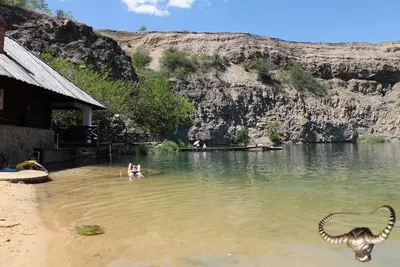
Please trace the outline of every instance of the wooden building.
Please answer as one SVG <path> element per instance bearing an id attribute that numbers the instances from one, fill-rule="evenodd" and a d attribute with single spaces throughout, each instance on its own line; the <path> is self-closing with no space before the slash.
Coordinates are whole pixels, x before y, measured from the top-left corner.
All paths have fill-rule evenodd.
<path id="1" fill-rule="evenodd" d="M 92 109 L 105 109 L 104 105 L 56 71 L 36 56 L 13 40 L 5 35 L 6 29 L 5 21 L 0 17 L 0 154 L 4 155 L 11 165 L 18 163 L 31 157 L 35 149 L 54 149 L 54 133 L 51 129 L 51 115 L 53 109 L 82 109 L 83 118 L 82 125 L 87 126 L 92 125 Z"/>

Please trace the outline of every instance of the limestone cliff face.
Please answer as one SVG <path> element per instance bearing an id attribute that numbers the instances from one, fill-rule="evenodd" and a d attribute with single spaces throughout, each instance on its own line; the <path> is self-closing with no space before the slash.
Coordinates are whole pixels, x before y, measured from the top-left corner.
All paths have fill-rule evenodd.
<path id="1" fill-rule="evenodd" d="M 8 6 L 4 5 L 0 5 L 0 12 L 7 24 L 7 30 L 6 34 L 34 53 L 38 55 L 50 46 L 57 55 L 76 61 L 84 61 L 89 64 L 93 65 L 96 69 L 107 68 L 111 70 L 113 77 L 131 80 L 136 80 L 137 76 L 132 66 L 130 57 L 121 49 L 116 41 L 98 34 L 93 31 L 92 27 L 69 20 L 64 20 L 45 14 Z"/>
<path id="2" fill-rule="evenodd" d="M 268 138 L 265 127 L 268 120 L 280 122 L 284 140 L 298 142 L 353 142 L 361 134 L 382 135 L 390 139 L 398 139 L 400 132 L 400 42 L 370 43 L 302 43 L 285 41 L 273 38 L 237 33 L 210 33 L 160 32 L 132 33 L 103 30 L 98 30 L 101 34 L 115 39 L 125 51 L 133 52 L 136 47 L 143 46 L 149 50 L 153 59 L 150 68 L 159 69 L 158 60 L 163 50 L 171 46 L 176 46 L 189 53 L 212 53 L 215 49 L 227 57 L 231 64 L 225 72 L 220 74 L 217 79 L 213 77 L 206 78 L 192 77 L 176 81 L 175 88 L 196 103 L 197 110 L 193 117 L 194 124 L 189 130 L 188 135 L 191 140 L 198 139 L 217 144 L 227 143 L 236 126 L 247 126 L 254 142 L 262 141 Z M 310 70 L 314 76 L 329 88 L 327 95 L 322 97 L 306 91 L 296 91 L 286 84 L 278 83 L 264 84 L 257 80 L 257 75 L 244 69 L 242 63 L 257 56 L 269 57 L 277 64 L 285 64 L 289 59 L 297 62 L 304 68 Z"/>

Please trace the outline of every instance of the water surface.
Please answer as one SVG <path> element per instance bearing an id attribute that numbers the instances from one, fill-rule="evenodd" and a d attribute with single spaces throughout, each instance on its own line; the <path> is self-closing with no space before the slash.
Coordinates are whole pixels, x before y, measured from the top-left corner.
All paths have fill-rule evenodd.
<path id="1" fill-rule="evenodd" d="M 52 173 L 53 182 L 38 185 L 42 206 L 49 210 L 58 225 L 66 234 L 65 250 L 69 256 L 70 266 L 102 266 L 119 267 L 142 266 L 275 266 L 324 267 L 342 266 L 346 267 L 361 266 L 355 260 L 352 252 L 343 245 L 331 245 L 321 239 L 317 230 L 318 222 L 329 213 L 343 211 L 358 211 L 367 213 L 384 204 L 392 205 L 396 210 L 400 210 L 400 144 L 355 145 L 351 144 L 330 145 L 286 145 L 282 151 L 256 152 L 233 151 L 184 153 L 143 157 L 125 157 L 106 165 L 85 167 Z M 333 219 L 325 228 L 332 234 L 342 234 L 358 226 L 368 226 L 375 234 L 385 227 L 388 217 L 384 211 L 377 214 Z M 400 262 L 400 230 L 397 225 L 387 241 L 375 246 L 369 266 L 398 266 Z M 147 175 L 144 179 L 129 181 L 125 170 L 129 162 L 141 163 L 143 168 L 160 170 L 161 174 Z M 106 234 L 92 237 L 75 236 L 72 228 L 83 224 L 99 224 L 105 228 Z"/>

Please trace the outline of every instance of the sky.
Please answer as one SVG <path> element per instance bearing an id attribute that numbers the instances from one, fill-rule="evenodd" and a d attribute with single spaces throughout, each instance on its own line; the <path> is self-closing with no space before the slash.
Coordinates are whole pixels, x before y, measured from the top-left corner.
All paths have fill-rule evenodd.
<path id="1" fill-rule="evenodd" d="M 47 0 L 50 7 L 53 11 L 60 8 L 65 11 L 71 10 L 76 20 L 83 22 L 96 29 L 106 29 L 130 31 L 137 31 L 143 24 L 150 31 L 183 31 L 181 30 L 204 32 L 243 32 L 265 36 L 269 36 L 291 41 L 314 42 L 376 42 L 400 40 L 400 0 Z"/>

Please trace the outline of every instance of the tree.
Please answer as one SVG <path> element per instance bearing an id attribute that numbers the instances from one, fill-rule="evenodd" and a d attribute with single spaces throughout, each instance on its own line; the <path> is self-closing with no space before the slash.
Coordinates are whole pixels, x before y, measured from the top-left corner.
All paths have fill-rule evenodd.
<path id="1" fill-rule="evenodd" d="M 275 144 L 277 144 L 281 142 L 281 137 L 280 126 L 279 122 L 276 122 L 268 121 L 266 127 L 268 135 L 271 141 Z"/>
<path id="2" fill-rule="evenodd" d="M 51 14 L 51 12 L 46 1 L 44 0 L 0 0 L 0 4 L 2 4 L 24 8 L 32 10 L 45 12 Z"/>
<path id="3" fill-rule="evenodd" d="M 139 32 L 146 32 L 147 31 L 147 27 L 143 25 L 139 27 L 141 28 L 138 29 Z"/>
<path id="4" fill-rule="evenodd" d="M 27 0 L 26 2 L 26 6 L 30 9 L 34 10 L 39 11 L 45 12 L 51 14 L 51 10 L 50 10 L 46 1 L 47 0 Z"/>
<path id="5" fill-rule="evenodd" d="M 146 131 L 153 133 L 158 133 L 162 134 L 181 126 L 185 126 L 190 124 L 189 115 L 195 110 L 193 104 L 174 90 L 173 86 L 167 74 L 163 72 L 158 72 L 148 71 L 146 74 L 139 78 L 139 81 L 135 85 L 135 89 L 130 99 L 129 112 L 130 116 L 135 123 L 137 127 L 141 128 Z"/>
<path id="6" fill-rule="evenodd" d="M 67 78 L 105 104 L 107 107 L 107 111 L 95 111 L 93 115 L 94 121 L 98 121 L 104 125 L 111 125 L 114 114 L 119 114 L 123 117 L 127 117 L 129 101 L 131 94 L 134 88 L 133 84 L 119 80 L 115 80 L 111 78 L 109 70 L 96 71 L 90 66 L 85 65 L 85 63 L 81 62 L 75 63 L 63 58 L 55 57 L 50 49 L 49 49 L 41 55 L 42 59 Z M 62 125 L 66 127 L 73 125 L 80 119 L 79 113 L 73 112 L 54 112 L 53 116 L 54 120 L 58 126 Z"/>
<path id="7" fill-rule="evenodd" d="M 150 56 L 149 51 L 142 47 L 138 47 L 132 55 L 132 63 L 135 69 L 143 69 L 147 67 L 150 63 L 152 59 Z"/>
<path id="8" fill-rule="evenodd" d="M 56 17 L 60 19 L 73 19 L 73 15 L 72 10 L 69 10 L 66 12 L 61 9 L 57 9 L 56 12 Z"/>

